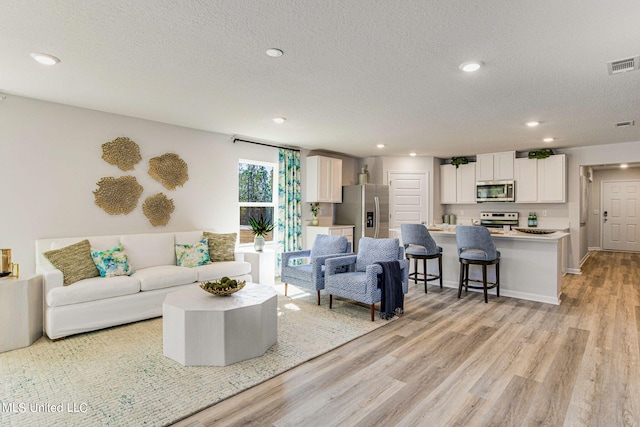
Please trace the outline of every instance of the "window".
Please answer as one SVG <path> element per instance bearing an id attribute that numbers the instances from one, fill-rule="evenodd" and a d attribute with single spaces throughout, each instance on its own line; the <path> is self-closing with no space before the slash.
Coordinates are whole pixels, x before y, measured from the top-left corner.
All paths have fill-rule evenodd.
<path id="1" fill-rule="evenodd" d="M 276 199 L 277 191 L 275 175 L 278 166 L 274 163 L 259 162 L 246 160 L 240 160 L 238 181 L 239 185 L 240 233 L 240 244 L 247 243 L 252 243 L 254 239 L 249 222 L 250 217 L 259 219 L 261 215 L 270 223 L 276 223 Z M 270 232 L 265 237 L 265 241 L 269 242 L 274 240 L 274 232 Z"/>

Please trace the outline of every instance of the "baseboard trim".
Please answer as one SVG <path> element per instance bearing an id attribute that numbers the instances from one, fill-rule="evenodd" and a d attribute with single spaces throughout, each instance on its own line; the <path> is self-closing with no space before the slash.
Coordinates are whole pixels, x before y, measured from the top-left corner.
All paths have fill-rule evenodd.
<path id="1" fill-rule="evenodd" d="M 556 298 L 522 292 L 515 291 L 511 290 L 506 290 L 502 288 L 500 290 L 501 297 L 503 296 L 515 298 L 525 300 L 545 303 L 555 305 L 560 305 L 560 295 Z M 458 283 L 444 281 L 444 287 L 458 289 Z M 489 296 L 495 296 L 496 289 L 489 289 Z M 470 287 L 469 292 L 477 292 L 481 293 L 484 291 L 481 289 L 471 289 Z"/>
<path id="2" fill-rule="evenodd" d="M 581 275 L 581 269 L 580 269 L 569 268 L 565 271 L 569 274 Z"/>

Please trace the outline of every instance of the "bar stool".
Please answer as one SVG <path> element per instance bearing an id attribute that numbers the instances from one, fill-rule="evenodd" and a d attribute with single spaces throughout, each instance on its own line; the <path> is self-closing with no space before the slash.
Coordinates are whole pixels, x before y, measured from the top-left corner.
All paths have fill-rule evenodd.
<path id="1" fill-rule="evenodd" d="M 487 228 L 482 226 L 456 226 L 456 239 L 460 264 L 460 276 L 458 294 L 460 299 L 463 285 L 465 286 L 465 292 L 467 292 L 469 287 L 473 289 L 483 289 L 485 302 L 488 303 L 488 289 L 496 288 L 496 296 L 499 297 L 499 271 L 500 253 L 496 249 L 490 234 Z M 482 281 L 469 278 L 469 265 L 482 265 Z M 495 265 L 496 278 L 495 282 L 488 282 L 487 277 L 487 265 Z M 469 281 L 483 284 L 478 286 L 469 285 Z"/>
<path id="2" fill-rule="evenodd" d="M 401 230 L 402 238 L 405 249 L 406 258 L 410 260 L 414 259 L 414 272 L 409 275 L 409 280 L 413 279 L 416 284 L 420 281 L 424 282 L 425 290 L 427 294 L 427 282 L 434 280 L 439 279 L 440 288 L 443 288 L 442 269 L 442 248 L 437 246 L 427 229 L 423 224 L 401 224 Z M 427 266 L 428 259 L 438 259 L 438 274 L 428 273 Z M 418 272 L 418 260 L 423 260 L 423 273 Z"/>

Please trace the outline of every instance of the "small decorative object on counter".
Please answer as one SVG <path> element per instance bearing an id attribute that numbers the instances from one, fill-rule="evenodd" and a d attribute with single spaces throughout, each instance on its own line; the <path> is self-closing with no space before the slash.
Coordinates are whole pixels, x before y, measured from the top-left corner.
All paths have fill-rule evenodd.
<path id="1" fill-rule="evenodd" d="M 317 216 L 319 212 L 319 202 L 314 202 L 310 204 L 310 210 L 313 216 L 313 217 L 311 224 L 316 227 L 319 223 Z"/>
<path id="2" fill-rule="evenodd" d="M 528 227 L 537 227 L 537 214 L 534 212 L 530 212 L 528 218 Z"/>

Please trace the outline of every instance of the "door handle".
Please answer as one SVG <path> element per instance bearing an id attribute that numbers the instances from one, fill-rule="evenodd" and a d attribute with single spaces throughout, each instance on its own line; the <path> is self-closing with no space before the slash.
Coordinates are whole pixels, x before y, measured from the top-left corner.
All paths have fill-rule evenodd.
<path id="1" fill-rule="evenodd" d="M 375 213 L 375 223 L 374 238 L 378 238 L 380 221 L 380 214 L 379 199 L 376 195 L 376 197 L 374 197 Z"/>

